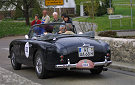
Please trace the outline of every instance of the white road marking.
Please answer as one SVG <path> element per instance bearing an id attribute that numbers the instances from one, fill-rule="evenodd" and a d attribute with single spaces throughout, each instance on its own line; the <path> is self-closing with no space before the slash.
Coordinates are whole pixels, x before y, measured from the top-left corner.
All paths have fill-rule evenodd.
<path id="1" fill-rule="evenodd" d="M 1 48 L 1 49 L 9 51 L 9 48 Z"/>

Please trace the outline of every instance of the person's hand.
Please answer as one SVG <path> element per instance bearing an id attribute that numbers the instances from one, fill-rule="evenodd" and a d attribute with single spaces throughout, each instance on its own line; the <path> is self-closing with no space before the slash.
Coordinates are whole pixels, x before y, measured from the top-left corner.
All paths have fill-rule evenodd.
<path id="1" fill-rule="evenodd" d="M 60 31 L 57 33 L 62 34 L 62 32 Z"/>

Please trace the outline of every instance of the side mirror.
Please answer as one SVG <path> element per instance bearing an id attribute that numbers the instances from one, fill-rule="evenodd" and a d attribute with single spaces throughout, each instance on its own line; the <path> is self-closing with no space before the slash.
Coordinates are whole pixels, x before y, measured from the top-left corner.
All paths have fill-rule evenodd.
<path id="1" fill-rule="evenodd" d="M 25 38 L 28 39 L 29 39 L 28 35 L 25 35 Z"/>

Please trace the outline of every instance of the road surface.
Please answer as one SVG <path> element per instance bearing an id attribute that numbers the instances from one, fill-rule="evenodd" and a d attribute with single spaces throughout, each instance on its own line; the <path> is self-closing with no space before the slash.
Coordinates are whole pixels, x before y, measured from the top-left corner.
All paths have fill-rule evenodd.
<path id="1" fill-rule="evenodd" d="M 114 69 L 110 69 L 106 72 L 104 72 L 100 75 L 93 75 L 88 71 L 75 71 L 59 72 L 55 72 L 51 74 L 49 79 L 38 79 L 35 73 L 34 68 L 25 66 L 23 66 L 22 70 L 16 71 L 13 70 L 11 66 L 10 61 L 8 58 L 8 47 L 10 42 L 14 39 L 20 38 L 24 38 L 23 36 L 20 36 L 16 37 L 8 37 L 0 39 L 0 67 L 1 67 L 8 70 L 21 76 L 25 78 L 34 82 L 34 83 L 38 83 L 42 85 L 135 85 L 135 73 L 127 72 Z"/>

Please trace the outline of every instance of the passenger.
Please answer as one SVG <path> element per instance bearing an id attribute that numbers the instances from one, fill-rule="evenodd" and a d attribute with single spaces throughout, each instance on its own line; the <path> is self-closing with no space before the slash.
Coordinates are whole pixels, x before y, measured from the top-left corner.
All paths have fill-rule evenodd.
<path id="1" fill-rule="evenodd" d="M 72 28 L 72 24 L 66 24 L 66 29 L 65 30 L 66 32 L 62 34 L 67 34 L 71 35 L 75 34 L 72 32 L 73 26 Z"/>
<path id="2" fill-rule="evenodd" d="M 45 31 L 44 34 L 47 35 L 48 34 L 52 34 L 53 30 L 53 26 L 47 25 L 44 27 Z"/>
<path id="3" fill-rule="evenodd" d="M 37 18 L 39 18 L 38 14 L 35 15 L 35 21 L 34 19 L 31 23 L 31 27 L 32 26 L 36 24 L 41 24 L 41 21 Z"/>
<path id="4" fill-rule="evenodd" d="M 34 27 L 33 30 L 34 32 L 34 36 L 39 35 L 40 35 L 44 34 L 45 30 L 43 28 L 36 26 L 38 27 Z"/>
<path id="5" fill-rule="evenodd" d="M 53 15 L 54 20 L 51 22 L 62 22 L 63 20 L 59 18 L 58 13 L 56 12 L 54 12 Z"/>
<path id="6" fill-rule="evenodd" d="M 59 31 L 60 29 L 59 34 L 65 33 L 65 25 L 60 25 Z"/>
<path id="7" fill-rule="evenodd" d="M 64 16 L 66 16 L 66 14 L 64 12 L 61 16 L 61 18 L 64 22 Z"/>
<path id="8" fill-rule="evenodd" d="M 42 24 L 49 23 L 50 22 L 50 18 L 47 14 L 47 11 L 45 9 L 42 11 L 43 15 L 42 20 Z"/>
<path id="9" fill-rule="evenodd" d="M 65 15 L 64 18 L 64 22 L 67 23 L 71 23 L 72 25 L 72 20 L 68 17 L 70 16 Z"/>

